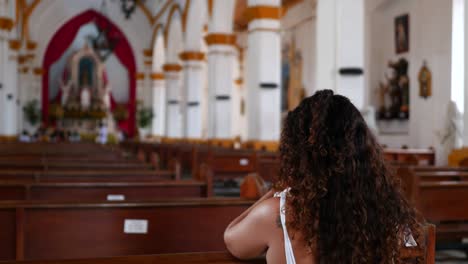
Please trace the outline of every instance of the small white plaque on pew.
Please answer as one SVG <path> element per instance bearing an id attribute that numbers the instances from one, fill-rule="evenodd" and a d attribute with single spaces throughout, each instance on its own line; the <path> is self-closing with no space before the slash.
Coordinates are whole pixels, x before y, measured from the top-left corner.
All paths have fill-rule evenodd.
<path id="1" fill-rule="evenodd" d="M 125 199 L 125 195 L 117 194 L 108 194 L 107 197 L 107 201 L 124 201 Z"/>
<path id="2" fill-rule="evenodd" d="M 147 234 L 148 230 L 148 220 L 140 219 L 125 219 L 124 224 L 124 233 L 129 234 Z"/>
<path id="3" fill-rule="evenodd" d="M 242 166 L 247 166 L 249 164 L 249 160 L 245 158 L 243 158 L 239 160 L 239 164 Z"/>

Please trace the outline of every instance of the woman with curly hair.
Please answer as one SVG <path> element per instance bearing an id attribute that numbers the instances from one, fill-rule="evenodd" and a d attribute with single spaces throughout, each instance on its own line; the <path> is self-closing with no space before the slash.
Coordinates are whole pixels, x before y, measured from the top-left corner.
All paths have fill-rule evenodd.
<path id="1" fill-rule="evenodd" d="M 381 148 L 367 126 L 359 111 L 346 97 L 335 95 L 329 90 L 322 90 L 303 100 L 299 106 L 287 115 L 281 137 L 280 150 L 281 169 L 278 181 L 274 188 L 277 193 L 271 190 L 227 227 L 224 237 L 227 248 L 235 256 L 242 259 L 254 258 L 266 253 L 267 263 L 400 263 L 399 251 L 402 246 L 416 246 L 420 228 L 415 212 L 405 199 L 385 163 Z"/>

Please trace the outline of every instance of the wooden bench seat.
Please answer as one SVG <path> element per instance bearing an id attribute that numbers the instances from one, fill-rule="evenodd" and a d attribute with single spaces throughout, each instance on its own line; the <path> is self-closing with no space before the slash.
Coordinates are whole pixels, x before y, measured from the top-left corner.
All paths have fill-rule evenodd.
<path id="1" fill-rule="evenodd" d="M 195 252 L 214 251 L 225 250 L 223 238 L 224 230 L 230 221 L 252 205 L 253 201 L 234 199 L 218 199 L 168 199 L 151 202 L 113 202 L 63 203 L 40 201 L 42 202 L 0 202 L 0 225 L 2 229 L 0 233 L 0 260 L 22 260 L 89 258 L 126 255 Z M 145 231 L 144 225 L 147 224 L 146 233 L 140 234 L 124 232 L 125 223 L 134 227 L 130 231 L 135 231 L 135 227 L 139 227 Z M 144 220 L 136 223 L 127 220 Z"/>
<path id="2" fill-rule="evenodd" d="M 133 201 L 151 200 L 169 198 L 207 197 L 207 184 L 203 182 L 188 180 L 182 181 L 141 182 L 96 182 L 88 183 L 84 182 L 74 183 L 66 183 L 62 182 L 54 183 L 29 183 L 10 181 L 0 181 L 0 200 L 35 200 L 58 201 L 110 201 L 114 200 Z"/>
<path id="3" fill-rule="evenodd" d="M 202 252 L 198 253 L 191 253 L 169 254 L 151 255 L 133 256 L 129 256 L 106 258 L 85 259 L 67 260 L 28 261 L 14 262 L 3 262 L 3 264 L 11 264 L 15 263 L 32 264 L 87 264 L 91 263 L 98 264 L 151 264 L 149 263 L 160 264 L 215 264 L 266 264 L 266 260 L 262 258 L 254 260 L 242 261 L 235 258 L 227 252 Z"/>

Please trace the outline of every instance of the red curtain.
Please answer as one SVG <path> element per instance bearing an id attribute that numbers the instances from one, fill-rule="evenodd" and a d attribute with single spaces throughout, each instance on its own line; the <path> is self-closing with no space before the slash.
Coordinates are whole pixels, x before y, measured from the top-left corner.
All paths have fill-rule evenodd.
<path id="1" fill-rule="evenodd" d="M 131 46 L 125 36 L 119 28 L 105 17 L 93 10 L 88 10 L 78 15 L 67 22 L 55 33 L 46 50 L 43 65 L 44 72 L 42 83 L 42 108 L 43 120 L 47 125 L 49 122 L 48 118 L 49 92 L 49 69 L 62 55 L 68 49 L 82 25 L 94 21 L 100 27 L 108 28 L 108 36 L 111 38 L 117 38 L 120 40 L 114 50 L 115 55 L 128 70 L 129 88 L 129 101 L 126 103 L 129 115 L 128 119 L 119 123 L 119 127 L 130 136 L 134 136 L 136 125 L 136 67 L 135 60 Z M 115 107 L 116 103 L 112 97 L 112 107 Z"/>

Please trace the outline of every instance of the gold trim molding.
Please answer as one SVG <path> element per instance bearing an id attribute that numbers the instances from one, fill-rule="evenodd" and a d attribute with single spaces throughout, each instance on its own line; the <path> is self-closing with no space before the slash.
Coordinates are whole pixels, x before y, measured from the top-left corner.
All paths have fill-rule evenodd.
<path id="1" fill-rule="evenodd" d="M 20 40 L 10 40 L 9 42 L 9 46 L 11 50 L 13 50 L 18 51 L 21 47 L 22 44 Z"/>
<path id="2" fill-rule="evenodd" d="M 280 20 L 282 11 L 280 7 L 272 6 L 255 6 L 253 7 L 249 7 L 245 12 L 245 16 L 247 20 L 248 24 L 254 20 L 259 19 L 265 19 Z"/>
<path id="3" fill-rule="evenodd" d="M 34 68 L 33 71 L 34 74 L 37 75 L 42 75 L 44 74 L 44 70 L 41 68 Z"/>
<path id="4" fill-rule="evenodd" d="M 166 72 L 178 72 L 182 70 L 182 66 L 179 64 L 164 64 L 163 67 L 163 71 Z"/>
<path id="5" fill-rule="evenodd" d="M 143 73 L 139 72 L 141 73 L 136 73 L 135 77 L 137 80 L 141 80 L 145 79 L 145 73 Z"/>
<path id="6" fill-rule="evenodd" d="M 27 50 L 35 50 L 37 47 L 37 43 L 32 41 L 28 41 L 26 45 Z"/>
<path id="7" fill-rule="evenodd" d="M 145 57 L 152 57 L 153 55 L 153 50 L 151 49 L 147 49 L 143 50 L 143 53 Z"/>
<path id="8" fill-rule="evenodd" d="M 205 60 L 205 53 L 197 51 L 185 51 L 181 53 L 180 52 L 179 56 L 181 60 L 186 61 L 192 60 L 193 61 L 201 61 Z"/>
<path id="9" fill-rule="evenodd" d="M 14 25 L 14 21 L 11 19 L 7 17 L 0 17 L 0 29 L 3 30 L 11 31 Z"/>
<path id="10" fill-rule="evenodd" d="M 206 40 L 207 45 L 227 45 L 236 46 L 236 35 L 232 34 L 218 33 L 211 33 L 205 37 L 205 42 Z"/>
<path id="11" fill-rule="evenodd" d="M 151 79 L 154 80 L 163 80 L 165 79 L 164 74 L 165 73 L 155 72 L 151 74 Z"/>

